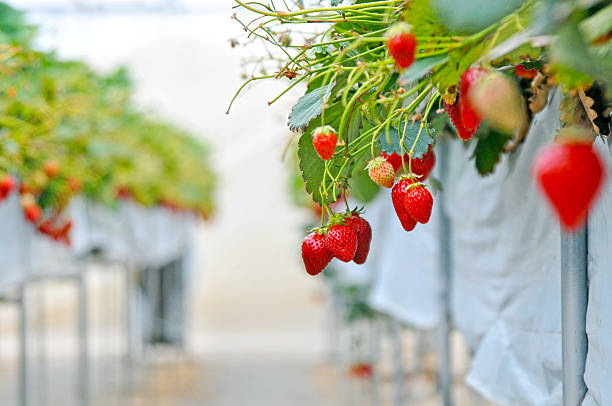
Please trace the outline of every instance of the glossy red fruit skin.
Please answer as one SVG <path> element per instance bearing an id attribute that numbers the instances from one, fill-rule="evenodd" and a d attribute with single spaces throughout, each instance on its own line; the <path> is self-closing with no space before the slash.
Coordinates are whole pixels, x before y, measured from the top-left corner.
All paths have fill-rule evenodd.
<path id="1" fill-rule="evenodd" d="M 383 151 L 380 155 L 380 156 L 386 159 L 393 167 L 395 172 L 396 172 L 401 168 L 402 164 L 402 160 L 400 155 L 394 152 L 395 153 L 390 154 L 390 155 L 384 152 Z"/>
<path id="2" fill-rule="evenodd" d="M 416 221 L 423 224 L 427 223 L 429 220 L 431 215 L 433 204 L 433 198 L 430 192 L 423 186 L 420 185 L 410 188 L 405 195 L 404 205 L 407 213 Z"/>
<path id="3" fill-rule="evenodd" d="M 357 264 L 362 264 L 366 262 L 369 253 L 372 236 L 372 230 L 370 224 L 356 213 L 347 219 L 347 224 L 353 228 L 357 237 L 357 248 L 353 260 Z"/>
<path id="4" fill-rule="evenodd" d="M 464 127 L 460 112 L 461 98 L 458 94 L 456 101 L 453 105 L 447 104 L 445 101 L 443 104 L 446 112 L 454 126 L 457 131 L 459 137 L 464 140 L 470 140 L 476 132 L 478 128 L 471 129 Z"/>
<path id="5" fill-rule="evenodd" d="M 463 73 L 460 79 L 459 85 L 460 89 L 461 99 L 459 106 L 463 127 L 467 129 L 478 129 L 482 120 L 483 119 L 477 115 L 476 111 L 469 101 L 468 93 L 472 84 L 489 73 L 485 69 L 479 68 L 470 68 Z"/>
<path id="6" fill-rule="evenodd" d="M 405 199 L 406 193 L 409 187 L 414 181 L 408 178 L 404 178 L 397 182 L 393 188 L 391 193 L 393 206 L 403 228 L 407 231 L 412 231 L 415 227 L 417 223 L 410 215 L 406 212 L 404 203 Z"/>
<path id="7" fill-rule="evenodd" d="M 36 204 L 32 204 L 34 205 L 27 206 L 23 208 L 24 212 L 24 214 L 27 220 L 33 223 L 35 223 L 39 220 L 42 215 L 42 209 Z"/>
<path id="8" fill-rule="evenodd" d="M 351 225 L 342 225 L 338 224 L 329 228 L 325 241 L 328 250 L 334 257 L 344 262 L 350 262 L 354 258 L 357 248 L 357 236 Z"/>
<path id="9" fill-rule="evenodd" d="M 323 271 L 329 263 L 333 257 L 325 245 L 325 236 L 315 231 L 305 237 L 301 247 L 303 262 L 307 273 L 314 276 Z"/>
<path id="10" fill-rule="evenodd" d="M 400 68 L 405 69 L 412 65 L 415 59 L 415 54 L 417 43 L 416 37 L 411 33 L 406 32 L 397 34 L 390 37 L 387 42 L 387 45 L 389 52 L 394 59 L 396 63 Z"/>
<path id="11" fill-rule="evenodd" d="M 43 234 L 48 235 L 52 235 L 54 232 L 54 227 L 53 223 L 49 220 L 44 220 L 38 227 L 38 231 Z"/>
<path id="12" fill-rule="evenodd" d="M 527 79 L 532 79 L 537 75 L 538 71 L 539 70 L 534 68 L 532 69 L 526 69 L 524 65 L 523 64 L 519 64 L 514 67 L 514 68 L 517 75 L 522 78 Z"/>
<path id="13" fill-rule="evenodd" d="M 605 171 L 603 163 L 593 149 L 591 145 L 580 142 L 571 142 L 573 143 L 551 144 L 541 151 L 536 158 L 533 167 L 533 176 L 558 216 L 562 226 L 567 231 L 575 231 L 583 224 L 587 217 L 587 211 L 597 197 L 605 176 Z"/>
<path id="14" fill-rule="evenodd" d="M 0 180 L 0 194 L 2 197 L 6 197 L 14 188 L 16 184 L 16 182 L 14 178 L 10 175 L 6 174 Z"/>
<path id="15" fill-rule="evenodd" d="M 337 137 L 335 133 L 331 132 L 318 132 L 313 135 L 313 145 L 317 153 L 321 159 L 325 160 L 329 160 L 333 155 L 335 151 L 337 143 Z"/>
<path id="16" fill-rule="evenodd" d="M 428 152 L 424 154 L 422 158 L 418 159 L 412 159 L 411 166 L 413 173 L 422 177 L 418 178 L 422 181 L 426 179 L 429 176 L 435 165 L 436 160 L 435 155 L 430 146 Z"/>

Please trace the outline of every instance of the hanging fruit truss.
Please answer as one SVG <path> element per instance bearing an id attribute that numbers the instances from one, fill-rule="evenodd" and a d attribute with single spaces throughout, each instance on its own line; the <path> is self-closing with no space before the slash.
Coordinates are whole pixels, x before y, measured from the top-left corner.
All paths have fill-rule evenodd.
<path id="1" fill-rule="evenodd" d="M 566 95 L 562 104 L 562 148 L 582 151 L 586 142 L 587 153 L 548 153 L 549 159 L 592 160 L 588 190 L 572 190 L 572 183 L 559 193 L 553 181 L 542 173 L 550 168 L 542 158 L 535 170 L 542 187 L 567 230 L 580 225 L 601 184 L 603 169 L 591 145 L 596 136 L 607 137 L 610 132 L 610 86 L 612 82 L 612 6 L 606 1 L 535 1 L 433 0 L 332 2 L 308 7 L 301 2 L 289 4 L 276 0 L 268 3 L 236 1 L 236 13 L 232 16 L 245 30 L 244 38 L 232 40 L 232 45 L 262 40 L 268 53 L 249 63 L 254 72 L 237 94 L 253 81 L 272 79 L 289 81 L 286 89 L 267 103 L 272 104 L 296 85 L 306 89 L 289 114 L 289 127 L 299 138 L 296 151 L 305 188 L 315 202 L 323 206 L 321 226 L 305 239 L 304 260 L 310 273 L 320 272 L 333 256 L 345 261 L 360 249 L 360 238 L 353 224 L 360 213 L 350 210 L 334 214 L 329 206 L 369 178 L 378 185 L 392 189 L 392 200 L 399 219 L 407 231 L 429 220 L 433 198 L 429 190 L 436 182 L 424 183 L 436 161 L 431 147 L 443 133 L 455 133 L 462 142 L 474 142 L 475 167 L 483 176 L 492 173 L 502 154 L 514 152 L 527 135 L 532 117 L 546 106 L 549 89 L 558 85 Z M 576 201 L 572 197 L 579 192 L 589 197 Z M 570 198 L 570 204 L 559 201 Z"/>

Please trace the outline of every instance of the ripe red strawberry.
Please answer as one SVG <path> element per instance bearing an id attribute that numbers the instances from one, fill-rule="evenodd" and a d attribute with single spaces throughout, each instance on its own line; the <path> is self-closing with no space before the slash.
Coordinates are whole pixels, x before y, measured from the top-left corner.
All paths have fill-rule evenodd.
<path id="1" fill-rule="evenodd" d="M 413 173 L 420 176 L 420 180 L 422 181 L 426 179 L 432 171 L 436 161 L 435 155 L 430 146 L 428 151 L 419 159 L 415 158 L 411 160 L 411 168 Z"/>
<path id="2" fill-rule="evenodd" d="M 0 194 L 2 197 L 6 197 L 14 188 L 16 184 L 16 183 L 15 179 L 10 175 L 6 174 L 0 178 Z"/>
<path id="3" fill-rule="evenodd" d="M 58 174 L 60 169 L 59 165 L 56 161 L 50 160 L 46 162 L 45 161 L 44 168 L 43 166 L 44 171 L 49 178 L 53 178 L 54 177 Z"/>
<path id="4" fill-rule="evenodd" d="M 528 79 L 532 79 L 537 75 L 538 71 L 539 70 L 535 68 L 531 69 L 527 69 L 524 64 L 519 64 L 514 66 L 514 68 L 517 75 L 522 78 Z"/>
<path id="5" fill-rule="evenodd" d="M 364 264 L 369 253 L 370 245 L 372 237 L 372 230 L 370 224 L 357 213 L 353 213 L 351 217 L 347 218 L 347 224 L 353 228 L 357 237 L 357 249 L 353 261 L 357 264 Z"/>
<path id="6" fill-rule="evenodd" d="M 453 105 L 449 105 L 444 101 L 443 105 L 457 132 L 459 137 L 464 140 L 468 140 L 473 137 L 477 130 L 477 128 L 473 128 L 471 129 L 464 127 L 460 112 L 461 96 L 457 94 L 457 99 Z"/>
<path id="7" fill-rule="evenodd" d="M 479 80 L 486 76 L 489 72 L 483 68 L 473 67 L 475 68 L 470 68 L 464 72 L 461 76 L 459 84 L 461 97 L 459 108 L 463 126 L 467 129 L 478 129 L 482 119 L 478 114 L 476 108 L 471 104 L 469 99 L 467 96 L 472 85 Z"/>
<path id="8" fill-rule="evenodd" d="M 533 175 L 559 217 L 562 227 L 568 231 L 575 230 L 581 226 L 586 219 L 588 209 L 595 201 L 605 176 L 604 167 L 601 160 L 590 144 L 579 140 L 570 140 L 563 142 L 551 144 L 541 151 L 534 162 Z"/>
<path id="9" fill-rule="evenodd" d="M 395 172 L 396 172 L 401 168 L 402 164 L 402 159 L 400 155 L 396 153 L 395 152 L 389 155 L 387 153 L 383 152 L 379 155 L 388 161 L 393 167 Z M 408 154 L 405 154 L 405 160 L 407 155 Z"/>
<path id="10" fill-rule="evenodd" d="M 38 231 L 43 234 L 48 235 L 50 236 L 54 234 L 55 230 L 53 223 L 51 220 L 44 220 L 38 227 Z"/>
<path id="11" fill-rule="evenodd" d="M 415 59 L 415 54 L 417 43 L 416 38 L 412 32 L 411 26 L 407 23 L 403 22 L 399 22 L 392 26 L 387 33 L 387 47 L 391 55 L 394 59 L 396 63 L 401 69 L 405 69 L 412 65 Z"/>
<path id="12" fill-rule="evenodd" d="M 305 237 L 301 247 L 303 263 L 308 274 L 315 276 L 325 269 L 333 257 L 331 253 L 328 250 L 325 243 L 325 236 L 317 231 L 314 231 Z"/>
<path id="13" fill-rule="evenodd" d="M 34 203 L 30 204 L 23 207 L 24 214 L 27 220 L 33 223 L 35 223 L 39 220 L 42 215 L 42 210 L 38 204 Z"/>
<path id="14" fill-rule="evenodd" d="M 313 132 L 313 145 L 315 150 L 320 157 L 324 160 L 329 160 L 333 156 L 337 143 L 337 136 L 335 130 L 329 126 L 325 126 L 316 128 Z"/>
<path id="15" fill-rule="evenodd" d="M 425 188 L 423 184 L 417 184 L 408 188 L 404 201 L 404 206 L 408 214 L 416 221 L 424 224 L 428 222 L 431 215 L 433 204 L 433 198 L 430 192 Z"/>
<path id="16" fill-rule="evenodd" d="M 330 253 L 336 258 L 344 262 L 349 262 L 354 258 L 357 248 L 357 236 L 351 225 L 337 224 L 330 227 L 325 240 L 325 244 Z"/>
<path id="17" fill-rule="evenodd" d="M 416 225 L 416 221 L 409 215 L 405 208 L 404 203 L 406 194 L 409 187 L 414 181 L 409 178 L 404 178 L 394 185 L 391 193 L 393 206 L 398 217 L 403 227 L 406 231 L 410 231 L 414 229 Z"/>
<path id="18" fill-rule="evenodd" d="M 365 379 L 369 379 L 372 377 L 373 371 L 372 365 L 368 363 L 356 363 L 358 364 L 353 364 L 350 368 L 349 372 L 350 376 L 357 378 Z"/>
<path id="19" fill-rule="evenodd" d="M 395 175 L 393 166 L 384 157 L 378 157 L 373 159 L 368 163 L 366 167 L 368 170 L 369 177 L 377 184 L 386 188 L 391 188 L 394 183 L 394 179 Z"/>

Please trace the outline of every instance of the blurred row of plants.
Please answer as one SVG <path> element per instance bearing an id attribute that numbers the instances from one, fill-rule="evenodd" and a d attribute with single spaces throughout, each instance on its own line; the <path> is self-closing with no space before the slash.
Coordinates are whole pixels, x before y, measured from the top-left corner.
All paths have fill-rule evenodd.
<path id="1" fill-rule="evenodd" d="M 213 195 L 216 177 L 211 169 L 210 152 L 206 144 L 176 127 L 152 118 L 138 110 L 131 101 L 132 87 L 127 71 L 123 68 L 107 75 L 98 74 L 82 62 L 61 60 L 52 52 L 42 52 L 35 49 L 33 42 L 37 34 L 36 27 L 27 24 L 22 13 L 0 2 L 0 151 L 0 171 L 13 175 L 21 182 L 21 193 L 33 196 L 44 212 L 51 215 L 60 213 L 74 195 L 80 193 L 86 197 L 112 206 L 121 198 L 129 198 L 145 206 L 163 205 L 170 208 L 193 211 L 204 217 L 210 216 L 214 208 Z"/>

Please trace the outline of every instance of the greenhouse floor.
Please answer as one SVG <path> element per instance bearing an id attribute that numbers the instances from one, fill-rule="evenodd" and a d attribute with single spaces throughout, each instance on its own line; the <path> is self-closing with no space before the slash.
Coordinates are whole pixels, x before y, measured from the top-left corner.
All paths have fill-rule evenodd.
<path id="1" fill-rule="evenodd" d="M 104 405 L 125 406 L 196 406 L 239 406 L 243 405 L 264 406 L 353 406 L 390 405 L 394 394 L 389 376 L 382 376 L 378 403 L 372 400 L 372 382 L 368 380 L 348 379 L 346 375 L 341 375 L 338 367 L 330 363 L 317 363 L 305 357 L 237 355 L 207 356 L 205 360 L 194 361 L 172 351 L 166 350 L 149 357 L 148 361 L 129 369 L 124 361 L 117 358 L 94 359 L 91 377 L 92 389 L 92 406 Z M 40 359 L 33 366 L 30 383 L 34 389 L 30 393 L 30 404 L 42 406 L 48 405 L 77 406 L 75 360 L 59 359 L 45 360 L 46 368 L 40 368 Z M 404 404 L 432 406 L 441 404 L 439 398 L 435 393 L 433 375 L 431 371 L 424 374 L 406 373 Z M 15 375 L 14 364 L 5 361 L 0 365 L 0 404 L 16 404 Z M 456 397 L 458 405 L 484 406 L 490 405 L 456 381 Z"/>

